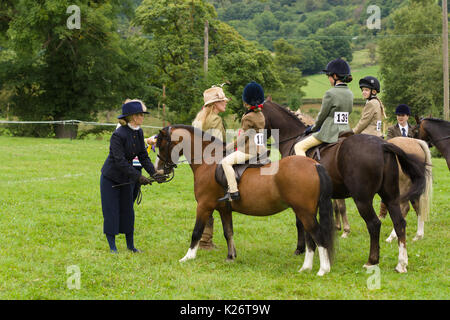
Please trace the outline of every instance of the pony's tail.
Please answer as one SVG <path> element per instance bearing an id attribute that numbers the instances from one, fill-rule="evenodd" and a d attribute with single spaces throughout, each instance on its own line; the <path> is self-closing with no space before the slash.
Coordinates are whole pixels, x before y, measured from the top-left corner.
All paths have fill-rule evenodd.
<path id="1" fill-rule="evenodd" d="M 433 189 L 432 180 L 432 165 L 431 154 L 428 145 L 425 141 L 421 140 L 416 140 L 422 149 L 425 155 L 425 167 L 426 165 L 425 172 L 425 190 L 421 195 L 419 199 L 419 210 L 418 215 L 422 221 L 426 221 L 429 219 L 429 215 L 431 210 L 432 196 Z"/>
<path id="2" fill-rule="evenodd" d="M 395 145 L 387 142 L 382 145 L 384 152 L 392 153 L 397 156 L 398 161 L 403 171 L 411 180 L 412 184 L 409 191 L 401 197 L 400 201 L 410 200 L 417 200 L 425 190 L 425 164 L 420 161 L 416 156 L 411 154 L 407 154 L 401 149 Z"/>
<path id="3" fill-rule="evenodd" d="M 318 163 L 316 166 L 320 182 L 320 192 L 318 208 L 319 214 L 319 225 L 326 249 L 331 263 L 333 262 L 335 254 L 335 228 L 332 204 L 332 182 L 325 168 Z"/>

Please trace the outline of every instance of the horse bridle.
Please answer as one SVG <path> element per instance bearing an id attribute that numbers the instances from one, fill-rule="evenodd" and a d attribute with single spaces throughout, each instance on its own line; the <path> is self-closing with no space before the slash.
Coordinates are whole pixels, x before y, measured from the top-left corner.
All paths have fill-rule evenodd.
<path id="1" fill-rule="evenodd" d="M 177 168 L 177 164 L 176 164 L 171 160 L 170 153 L 170 149 L 169 147 L 172 141 L 171 140 L 171 129 L 172 129 L 169 125 L 167 134 L 168 136 L 166 140 L 168 144 L 167 151 L 165 157 L 167 159 L 163 159 L 159 153 L 158 153 L 157 157 L 162 161 L 163 165 L 164 174 L 172 174 L 171 178 L 165 181 L 166 182 L 167 182 L 171 181 L 174 177 L 175 170 L 173 169 Z M 161 135 L 161 139 L 164 139 L 163 135 Z"/>
<path id="2" fill-rule="evenodd" d="M 442 137 L 438 139 L 434 140 L 430 137 L 428 133 L 427 132 L 427 137 L 429 138 L 428 142 L 427 140 L 425 140 L 430 146 L 435 145 L 437 144 L 435 143 L 448 139 L 450 139 L 450 135 Z M 420 131 L 420 123 L 422 122 L 422 118 L 416 125 L 413 129 L 413 131 L 416 130 Z M 418 131 L 417 136 L 419 136 L 419 132 Z"/>

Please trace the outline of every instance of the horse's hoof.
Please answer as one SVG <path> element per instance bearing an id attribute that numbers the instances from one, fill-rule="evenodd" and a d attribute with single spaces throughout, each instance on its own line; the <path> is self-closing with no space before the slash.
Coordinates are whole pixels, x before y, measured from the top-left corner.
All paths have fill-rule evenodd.
<path id="1" fill-rule="evenodd" d="M 321 276 L 325 275 L 325 274 L 330 272 L 330 270 L 322 269 L 320 269 L 317 274 L 317 276 Z"/>
<path id="2" fill-rule="evenodd" d="M 424 235 L 419 235 L 417 234 L 413 239 L 413 241 L 417 241 L 423 239 Z"/>
<path id="3" fill-rule="evenodd" d="M 407 269 L 406 266 L 400 263 L 396 266 L 395 270 L 399 273 L 407 273 Z"/>
<path id="4" fill-rule="evenodd" d="M 305 251 L 304 247 L 303 249 L 298 249 L 298 248 L 294 251 L 294 255 L 299 255 L 304 253 Z"/>
<path id="5" fill-rule="evenodd" d="M 299 273 L 307 271 L 307 272 L 311 272 L 312 270 L 312 266 L 311 268 L 309 267 L 303 267 L 297 271 L 299 272 Z"/>
<path id="6" fill-rule="evenodd" d="M 369 268 L 379 265 L 377 264 L 373 264 L 367 263 L 363 265 L 363 268 L 367 269 L 371 269 Z"/>
<path id="7" fill-rule="evenodd" d="M 342 238 L 348 238 L 348 236 L 350 232 L 348 231 L 344 231 L 344 232 L 341 237 Z"/>
<path id="8" fill-rule="evenodd" d="M 228 263 L 231 263 L 235 261 L 235 258 L 229 258 L 228 256 L 226 260 L 224 260 Z"/>

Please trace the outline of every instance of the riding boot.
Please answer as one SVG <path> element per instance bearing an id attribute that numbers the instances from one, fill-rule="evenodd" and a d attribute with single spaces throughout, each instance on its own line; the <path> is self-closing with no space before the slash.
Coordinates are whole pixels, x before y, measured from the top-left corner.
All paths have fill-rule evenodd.
<path id="1" fill-rule="evenodd" d="M 206 223 L 204 231 L 200 240 L 199 246 L 201 249 L 210 250 L 216 248 L 216 245 L 212 242 L 213 234 L 214 219 L 212 215 L 211 216 Z"/>
<path id="2" fill-rule="evenodd" d="M 387 213 L 387 209 L 386 205 L 382 202 L 380 204 L 380 208 L 379 217 L 380 219 L 384 219 L 386 217 Z"/>
<path id="3" fill-rule="evenodd" d="M 219 198 L 218 200 L 219 202 L 230 201 L 235 201 L 240 200 L 240 195 L 239 191 L 235 191 L 237 192 L 227 192 L 224 197 Z"/>
<path id="4" fill-rule="evenodd" d="M 141 251 L 134 247 L 134 236 L 133 232 L 129 232 L 131 233 L 127 233 L 126 236 L 127 249 L 135 253 L 140 253 Z"/>
<path id="5" fill-rule="evenodd" d="M 115 242 L 115 235 L 106 234 L 106 236 L 110 249 L 111 253 L 117 253 L 117 248 Z"/>

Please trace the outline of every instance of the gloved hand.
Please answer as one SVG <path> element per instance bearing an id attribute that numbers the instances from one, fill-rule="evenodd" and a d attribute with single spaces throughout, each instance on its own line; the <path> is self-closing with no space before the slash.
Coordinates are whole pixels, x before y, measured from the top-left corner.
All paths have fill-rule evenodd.
<path id="1" fill-rule="evenodd" d="M 141 185 L 144 185 L 151 184 L 151 180 L 142 175 L 138 178 L 140 179 L 138 180 Z"/>
<path id="2" fill-rule="evenodd" d="M 154 173 L 152 176 L 152 178 L 156 180 L 158 183 L 162 183 L 166 181 L 167 180 L 166 176 L 158 173 Z"/>
<path id="3" fill-rule="evenodd" d="M 307 126 L 304 132 L 304 135 L 306 135 L 310 133 L 311 133 L 312 129 L 312 126 Z"/>

